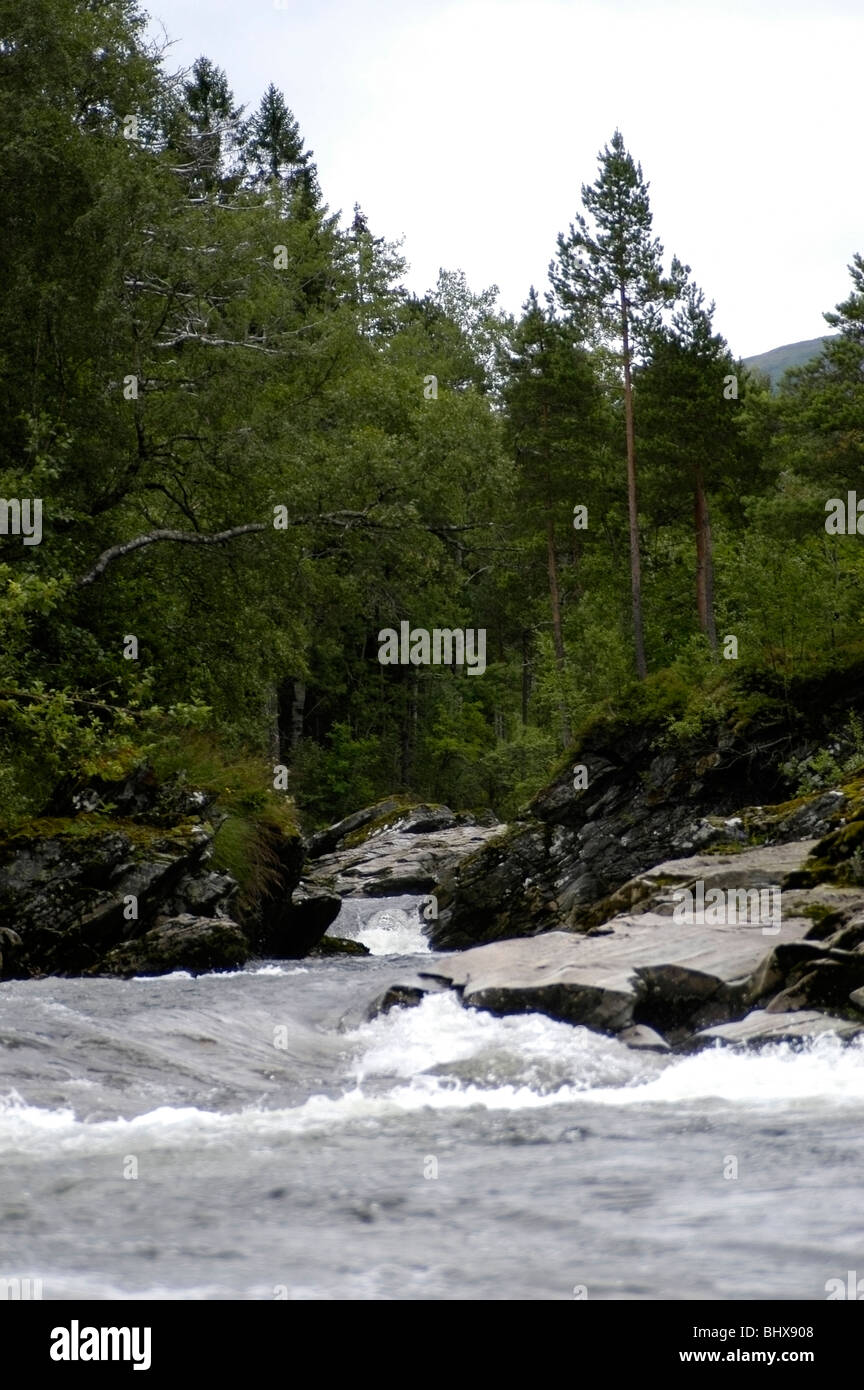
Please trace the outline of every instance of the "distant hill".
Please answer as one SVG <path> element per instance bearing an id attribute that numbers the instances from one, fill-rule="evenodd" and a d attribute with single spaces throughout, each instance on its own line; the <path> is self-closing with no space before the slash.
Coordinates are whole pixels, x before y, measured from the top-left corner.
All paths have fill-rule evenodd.
<path id="1" fill-rule="evenodd" d="M 786 370 L 792 367 L 801 366 L 821 353 L 823 343 L 834 335 L 788 344 L 744 359 L 746 365 L 757 369 L 767 374 L 771 380 L 772 386 L 776 386 Z"/>

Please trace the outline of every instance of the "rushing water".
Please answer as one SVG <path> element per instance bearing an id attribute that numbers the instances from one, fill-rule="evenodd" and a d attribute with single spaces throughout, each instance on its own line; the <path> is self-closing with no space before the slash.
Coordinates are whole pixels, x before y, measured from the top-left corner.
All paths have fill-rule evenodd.
<path id="1" fill-rule="evenodd" d="M 394 946 L 418 944 L 403 916 L 366 925 L 374 956 L 318 959 L 195 978 L 50 980 L 0 983 L 0 1261 L 0 1278 L 41 1278 L 45 1299 L 570 1299 L 579 1285 L 594 1299 L 825 1299 L 825 1281 L 864 1268 L 864 1049 L 824 1039 L 799 1053 L 778 1044 L 755 1056 L 719 1050 L 684 1059 L 638 1054 L 611 1040 L 534 1014 L 501 1019 L 464 1008 L 447 993 L 367 1023 L 358 1022 L 365 1002 L 430 957 L 383 955 L 388 929 Z M 335 929 L 363 937 L 363 922 L 348 911 Z"/>

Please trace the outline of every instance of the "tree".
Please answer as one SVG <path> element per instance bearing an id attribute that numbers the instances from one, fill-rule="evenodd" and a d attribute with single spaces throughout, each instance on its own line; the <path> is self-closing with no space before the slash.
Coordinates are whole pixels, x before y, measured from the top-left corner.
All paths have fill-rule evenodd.
<path id="1" fill-rule="evenodd" d="M 649 362 L 635 373 L 635 396 L 638 413 L 640 458 L 649 464 L 649 510 L 668 518 L 680 515 L 682 494 L 692 498 L 692 527 L 695 538 L 697 614 L 700 628 L 714 653 L 718 649 L 714 611 L 714 560 L 708 492 L 744 482 L 742 442 L 738 428 L 738 383 L 744 372 L 736 364 L 723 337 L 712 330 L 714 304 L 705 307 L 703 291 L 690 282 L 669 325 L 658 324 L 653 335 Z"/>
<path id="2" fill-rule="evenodd" d="M 651 234 L 652 218 L 643 173 L 626 149 L 618 129 L 600 156 L 600 172 L 593 186 L 582 185 L 582 204 L 595 223 L 592 232 L 584 215 L 578 214 L 567 235 L 558 234 L 558 257 L 550 264 L 550 278 L 561 306 L 585 334 L 616 342 L 623 378 L 628 489 L 632 618 L 637 675 L 643 679 L 647 672 L 643 632 L 638 506 L 632 382 L 632 366 L 640 351 L 646 329 L 655 322 L 657 309 L 673 300 L 685 269 L 675 260 L 670 280 L 662 277 L 663 247 Z"/>
<path id="3" fill-rule="evenodd" d="M 203 55 L 193 65 L 191 77 L 182 83 L 182 102 L 178 117 L 179 128 L 173 138 L 186 162 L 184 172 L 191 192 L 199 197 L 231 182 L 232 164 L 238 152 L 242 131 L 241 120 L 243 107 L 236 106 L 225 72 Z"/>
<path id="4" fill-rule="evenodd" d="M 440 268 L 435 290 L 430 292 L 430 300 L 442 309 L 448 320 L 458 327 L 464 339 L 466 350 L 473 364 L 473 378 L 480 389 L 488 390 L 500 384 L 496 372 L 496 366 L 507 323 L 505 316 L 497 309 L 498 287 L 494 284 L 477 294 L 472 291 L 462 270 L 450 271 Z"/>
<path id="5" fill-rule="evenodd" d="M 286 103 L 282 92 L 271 82 L 248 126 L 245 151 L 251 186 L 261 189 L 275 180 L 303 210 L 310 211 L 320 204 L 316 165 L 312 162 L 313 150 L 306 151 L 297 120 Z"/>
<path id="6" fill-rule="evenodd" d="M 781 388 L 780 409 L 785 436 L 781 443 L 799 473 L 837 490 L 860 488 L 864 461 L 864 307 L 864 256 L 856 254 L 849 269 L 854 286 L 848 298 L 836 307 L 836 311 L 823 314 L 827 322 L 839 334 L 824 341 L 822 355 L 787 374 Z"/>
<path id="7" fill-rule="evenodd" d="M 374 236 L 360 205 L 355 203 L 351 225 L 343 239 L 347 273 L 353 282 L 348 299 L 356 313 L 360 336 L 378 337 L 392 334 L 397 328 L 399 320 L 396 311 L 406 295 L 398 281 L 407 265 L 399 251 L 398 244 L 387 242 L 385 238 Z"/>
<path id="8" fill-rule="evenodd" d="M 603 433 L 603 397 L 588 353 L 574 341 L 570 326 L 542 307 L 532 286 L 521 320 L 512 332 L 505 357 L 505 378 L 502 395 L 506 410 L 506 431 L 518 468 L 517 507 L 521 522 L 537 529 L 545 536 L 545 555 L 554 653 L 558 672 L 560 729 L 563 746 L 571 740 L 566 701 L 566 655 L 558 554 L 560 528 L 572 529 L 574 503 L 588 507 L 592 500 L 591 478 L 593 454 Z"/>

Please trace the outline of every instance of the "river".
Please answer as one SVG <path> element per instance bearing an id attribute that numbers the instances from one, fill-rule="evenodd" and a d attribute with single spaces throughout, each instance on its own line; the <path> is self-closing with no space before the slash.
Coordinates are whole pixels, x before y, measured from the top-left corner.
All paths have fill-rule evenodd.
<path id="1" fill-rule="evenodd" d="M 364 1023 L 361 1007 L 389 984 L 431 959 L 402 901 L 346 907 L 333 931 L 365 938 L 376 955 L 255 964 L 231 974 L 131 979 L 51 979 L 0 983 L 0 1277 L 40 1279 L 44 1299 L 536 1300 L 603 1299 L 825 1299 L 826 1281 L 864 1270 L 864 1048 L 826 1038 L 798 1052 L 781 1043 L 753 1056 L 719 1049 L 686 1058 L 637 1053 L 609 1038 L 530 1014 L 503 1018 L 465 1009 L 448 993 Z"/>

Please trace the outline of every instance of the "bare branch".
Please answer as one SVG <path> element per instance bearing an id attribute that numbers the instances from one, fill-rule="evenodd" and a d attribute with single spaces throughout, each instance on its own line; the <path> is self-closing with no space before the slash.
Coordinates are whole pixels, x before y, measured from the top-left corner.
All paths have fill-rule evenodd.
<path id="1" fill-rule="evenodd" d="M 91 570 L 75 583 L 78 588 L 89 586 L 101 577 L 107 567 L 115 560 L 142 547 L 165 541 L 201 545 L 213 545 L 226 543 L 244 534 L 259 533 L 270 530 L 270 523 L 249 523 L 210 535 L 167 529 L 155 529 L 125 542 L 116 544 L 102 553 Z M 288 521 L 290 527 L 325 524 L 338 526 L 346 530 L 359 523 L 381 530 L 402 530 L 401 526 L 385 526 L 369 518 L 368 511 L 344 510 L 340 512 L 293 518 Z"/>
<path id="2" fill-rule="evenodd" d="M 211 545 L 225 543 L 243 534 L 261 532 L 268 529 L 265 523 L 250 523 L 211 535 L 207 535 L 167 529 L 155 530 L 111 547 L 102 553 L 89 573 L 77 581 L 77 587 L 85 587 L 96 581 L 112 561 L 135 550 L 151 544 L 166 541 L 203 545 Z"/>

